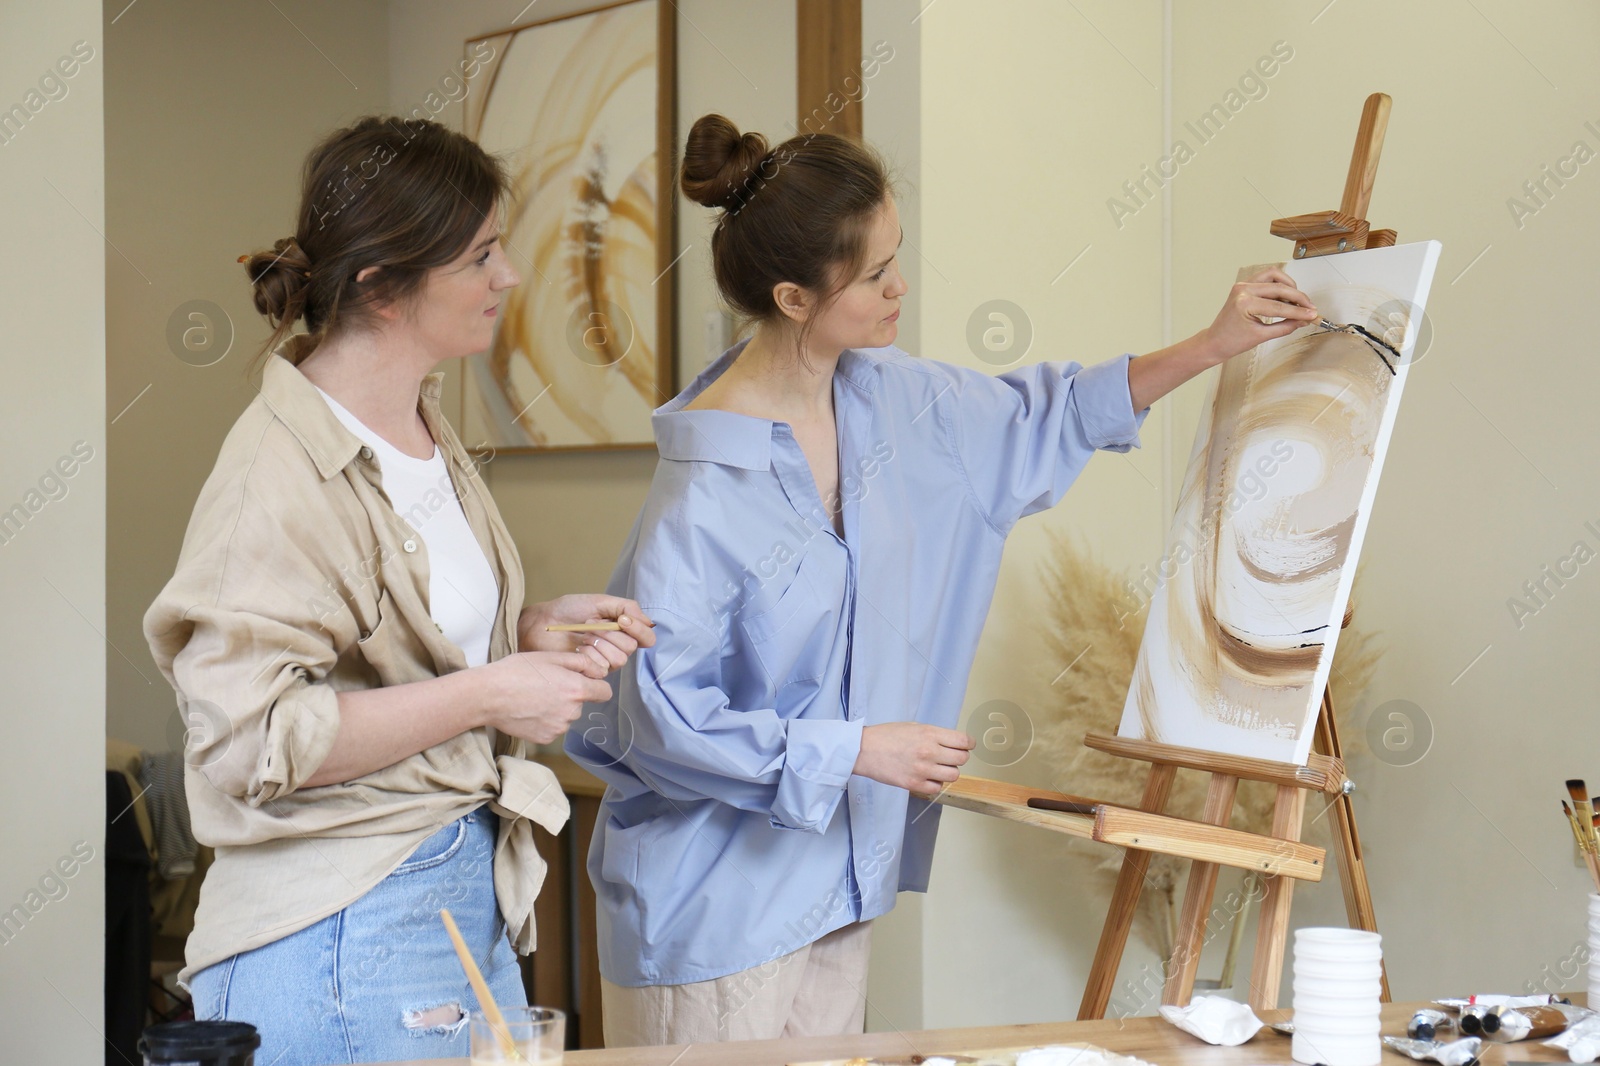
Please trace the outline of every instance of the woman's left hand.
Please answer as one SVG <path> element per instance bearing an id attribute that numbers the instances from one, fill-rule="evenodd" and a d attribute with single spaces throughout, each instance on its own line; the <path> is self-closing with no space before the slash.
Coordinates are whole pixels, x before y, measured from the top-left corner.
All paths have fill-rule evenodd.
<path id="1" fill-rule="evenodd" d="M 519 652 L 591 650 L 605 660 L 611 671 L 620 668 L 637 648 L 654 646 L 653 623 L 634 600 L 605 595 L 572 594 L 547 602 L 530 605 L 522 610 L 518 621 Z M 611 622 L 622 625 L 620 630 L 598 632 L 546 632 L 547 626 Z"/>

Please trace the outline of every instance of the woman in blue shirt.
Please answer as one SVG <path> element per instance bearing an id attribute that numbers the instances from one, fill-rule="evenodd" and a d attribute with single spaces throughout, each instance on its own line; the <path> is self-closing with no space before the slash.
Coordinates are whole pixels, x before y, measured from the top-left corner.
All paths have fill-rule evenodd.
<path id="1" fill-rule="evenodd" d="M 974 742 L 954 727 L 1008 533 L 1020 518 L 1057 503 L 1096 449 L 1127 452 L 1152 401 L 1211 366 L 1316 320 L 1310 300 L 1278 269 L 1234 286 L 1212 326 L 1158 353 L 1095 364 L 1042 363 L 995 376 L 910 356 L 893 346 L 905 283 L 894 263 L 901 235 L 890 179 L 871 148 L 834 135 L 797 136 L 769 152 L 765 139 L 708 114 L 690 130 L 680 184 L 691 199 L 722 210 L 713 237 L 713 264 L 721 296 L 756 328 L 653 416 L 661 463 L 607 591 L 636 600 L 655 622 L 656 643 L 621 671 L 617 695 L 568 733 L 567 751 L 609 784 L 588 862 L 600 905 L 600 960 L 607 1045 L 659 1044 L 861 1031 L 870 921 L 893 907 L 897 891 L 925 891 L 940 808 L 925 799 L 956 778 Z"/>

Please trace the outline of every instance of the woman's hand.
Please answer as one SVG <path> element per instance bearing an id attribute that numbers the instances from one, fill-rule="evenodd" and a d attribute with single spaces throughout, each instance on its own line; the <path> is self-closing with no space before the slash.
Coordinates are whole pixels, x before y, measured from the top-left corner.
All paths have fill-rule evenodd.
<path id="1" fill-rule="evenodd" d="M 1217 363 L 1254 348 L 1263 342 L 1282 337 L 1321 318 L 1309 297 L 1280 269 L 1273 266 L 1233 286 L 1223 307 L 1212 324 L 1202 331 L 1203 340 Z M 1269 324 L 1265 319 L 1278 319 Z"/>
<path id="2" fill-rule="evenodd" d="M 638 647 L 654 646 L 653 624 L 634 600 L 603 595 L 575 594 L 525 607 L 518 618 L 519 651 L 582 651 L 604 665 L 607 670 L 619 669 Z M 546 633 L 546 626 L 594 623 L 614 621 L 622 626 L 621 630 L 593 633 Z"/>
<path id="3" fill-rule="evenodd" d="M 854 767 L 854 773 L 925 796 L 935 795 L 959 777 L 959 769 L 969 758 L 968 751 L 975 747 L 975 741 L 966 734 L 953 730 L 912 722 L 897 722 L 864 727 L 862 732 L 861 749 Z"/>
<path id="4" fill-rule="evenodd" d="M 572 722 L 581 716 L 583 703 L 609 701 L 613 692 L 603 679 L 609 668 L 592 657 L 574 652 L 518 652 L 479 667 L 486 692 L 486 715 L 488 723 L 499 731 L 538 744 L 548 744 L 567 731 Z"/>
<path id="5" fill-rule="evenodd" d="M 1282 337 L 1321 318 L 1309 299 L 1280 268 L 1263 270 L 1247 280 L 1233 285 L 1227 301 L 1213 323 L 1205 329 L 1169 347 L 1128 361 L 1128 381 L 1133 410 L 1137 413 L 1201 373 L 1265 341 Z M 1269 325 L 1262 318 L 1281 319 Z"/>

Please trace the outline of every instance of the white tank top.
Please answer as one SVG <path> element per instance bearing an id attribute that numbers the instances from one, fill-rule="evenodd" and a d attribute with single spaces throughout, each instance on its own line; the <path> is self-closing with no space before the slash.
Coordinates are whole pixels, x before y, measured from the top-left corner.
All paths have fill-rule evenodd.
<path id="1" fill-rule="evenodd" d="M 371 448 L 379 460 L 383 488 L 398 515 L 422 537 L 428 552 L 430 613 L 446 637 L 462 649 L 469 667 L 486 664 L 493 624 L 499 606 L 499 589 L 495 572 L 468 523 L 454 489 L 443 454 L 435 443 L 433 456 L 425 461 L 405 454 L 379 436 L 319 387 L 332 412 L 351 432 Z"/>

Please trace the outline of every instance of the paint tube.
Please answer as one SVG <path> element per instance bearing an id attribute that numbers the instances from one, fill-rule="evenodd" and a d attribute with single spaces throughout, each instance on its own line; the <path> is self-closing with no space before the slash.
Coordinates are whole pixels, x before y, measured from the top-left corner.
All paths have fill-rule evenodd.
<path id="1" fill-rule="evenodd" d="M 1542 994 L 1529 996 L 1485 995 L 1475 995 L 1467 998 L 1439 999 L 1432 1001 L 1434 1006 L 1449 1010 L 1460 1011 L 1471 1006 L 1489 1007 L 1494 1006 L 1518 1008 L 1526 1006 L 1548 1005 L 1552 1003 L 1570 1003 L 1570 1001 L 1556 995 Z"/>
<path id="2" fill-rule="evenodd" d="M 1550 1039 L 1543 1041 L 1541 1045 L 1566 1051 L 1571 1062 L 1578 1063 L 1590 1063 L 1600 1056 L 1600 1014 L 1593 1014 L 1575 1021 L 1563 1032 Z"/>
<path id="3" fill-rule="evenodd" d="M 1540 1039 L 1552 1036 L 1565 1031 L 1569 1025 L 1595 1013 L 1587 1008 L 1560 1004 L 1551 1004 L 1503 1010 L 1499 1016 L 1499 1028 L 1491 1037 L 1498 1042 L 1513 1042 L 1531 1038 Z"/>
<path id="4" fill-rule="evenodd" d="M 1404 1038 L 1385 1035 L 1382 1039 L 1385 1046 L 1418 1061 L 1431 1060 L 1446 1066 L 1466 1066 L 1477 1059 L 1483 1041 L 1477 1037 L 1466 1037 L 1450 1042 Z"/>
<path id="5" fill-rule="evenodd" d="M 1480 1004 L 1470 1004 L 1460 1009 L 1459 1026 L 1462 1033 L 1471 1035 L 1492 1034 L 1499 1029 L 1498 1007 Z"/>
<path id="6" fill-rule="evenodd" d="M 1438 1034 L 1452 1030 L 1456 1027 L 1455 1019 L 1449 1014 L 1443 1011 L 1425 1008 L 1416 1012 L 1407 1026 L 1407 1037 L 1429 1041 L 1435 1040 Z"/>

